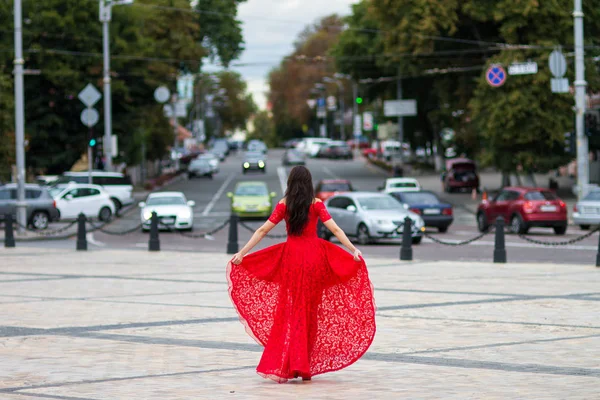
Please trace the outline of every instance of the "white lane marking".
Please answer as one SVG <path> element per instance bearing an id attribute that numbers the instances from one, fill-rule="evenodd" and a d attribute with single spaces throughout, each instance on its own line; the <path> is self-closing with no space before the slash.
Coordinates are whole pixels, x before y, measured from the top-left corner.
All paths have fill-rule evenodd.
<path id="1" fill-rule="evenodd" d="M 282 191 L 281 197 L 283 197 L 285 194 L 287 186 L 287 173 L 285 167 L 281 166 L 277 168 L 277 173 L 279 178 L 280 184 Z"/>
<path id="2" fill-rule="evenodd" d="M 328 167 L 324 167 L 323 170 L 324 172 L 334 179 L 339 179 L 337 180 L 343 179 L 333 173 Z"/>
<path id="3" fill-rule="evenodd" d="M 195 218 L 199 218 L 222 217 L 230 216 L 230 212 L 212 212 L 207 215 L 206 215 L 203 213 L 195 213 L 193 214 Z"/>
<path id="4" fill-rule="evenodd" d="M 94 237 L 93 233 L 87 233 L 86 236 L 87 242 L 88 242 L 93 245 L 100 247 L 102 247 L 106 246 L 106 244 L 95 240 Z"/>
<path id="5" fill-rule="evenodd" d="M 224 192 L 231 181 L 235 178 L 235 174 L 233 173 L 228 177 L 223 184 L 216 193 L 213 198 L 206 207 L 201 215 L 205 216 L 209 215 L 210 212 Z"/>

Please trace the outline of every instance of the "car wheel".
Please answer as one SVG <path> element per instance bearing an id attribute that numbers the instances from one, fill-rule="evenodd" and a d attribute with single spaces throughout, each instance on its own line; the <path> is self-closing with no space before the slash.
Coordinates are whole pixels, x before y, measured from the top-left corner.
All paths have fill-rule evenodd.
<path id="1" fill-rule="evenodd" d="M 442 227 L 438 227 L 439 234 L 440 233 L 446 233 L 448 230 L 448 226 L 444 226 Z"/>
<path id="2" fill-rule="evenodd" d="M 588 230 L 590 229 L 590 225 L 580 225 L 581 230 Z"/>
<path id="3" fill-rule="evenodd" d="M 319 222 L 318 229 L 317 234 L 318 232 L 318 237 L 324 240 L 328 241 L 331 239 L 332 235 L 328 228 L 323 224 L 324 223 Z"/>
<path id="4" fill-rule="evenodd" d="M 105 222 L 111 221 L 110 220 L 112 216 L 112 211 L 107 207 L 103 207 L 100 211 L 98 217 L 100 221 Z"/>
<path id="5" fill-rule="evenodd" d="M 117 199 L 115 198 L 111 198 L 112 201 L 115 207 L 115 212 L 117 215 L 122 208 L 123 207 L 121 202 Z"/>
<path id="6" fill-rule="evenodd" d="M 212 174 L 210 174 L 209 173 L 208 178 L 212 180 L 214 178 Z"/>
<path id="7" fill-rule="evenodd" d="M 360 245 L 366 245 L 370 243 L 371 243 L 371 239 L 368 228 L 365 224 L 361 223 L 358 227 L 357 234 L 357 240 Z"/>
<path id="8" fill-rule="evenodd" d="M 418 245 L 419 244 L 422 242 L 422 237 L 420 236 L 418 237 L 413 237 L 412 240 L 412 244 Z"/>
<path id="9" fill-rule="evenodd" d="M 565 234 L 567 230 L 567 226 L 561 226 L 557 227 L 554 227 L 553 229 L 556 235 L 563 235 Z"/>
<path id="10" fill-rule="evenodd" d="M 47 213 L 43 211 L 35 211 L 31 217 L 31 222 L 30 222 L 34 229 L 39 230 L 47 229 L 49 222 L 49 217 Z"/>
<path id="11" fill-rule="evenodd" d="M 516 214 L 512 216 L 510 228 L 512 233 L 517 234 L 526 234 L 528 230 L 528 229 L 525 223 L 522 219 L 520 215 Z"/>
<path id="12" fill-rule="evenodd" d="M 483 233 L 488 231 L 489 227 L 488 223 L 487 218 L 483 212 L 479 212 L 477 215 L 477 224 L 479 232 Z"/>

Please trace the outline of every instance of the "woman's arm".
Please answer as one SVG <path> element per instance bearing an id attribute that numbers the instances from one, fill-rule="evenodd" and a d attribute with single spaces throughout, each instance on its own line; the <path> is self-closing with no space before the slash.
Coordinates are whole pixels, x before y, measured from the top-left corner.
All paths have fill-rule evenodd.
<path id="1" fill-rule="evenodd" d="M 323 223 L 332 233 L 349 251 L 353 253 L 355 259 L 357 262 L 362 254 L 352 243 L 348 238 L 341 228 L 337 225 L 333 219 L 330 219 Z"/>
<path id="2" fill-rule="evenodd" d="M 276 225 L 272 221 L 267 220 L 263 225 L 256 230 L 250 239 L 243 247 L 240 251 L 233 256 L 232 262 L 237 265 L 241 263 L 244 256 L 262 240 Z"/>

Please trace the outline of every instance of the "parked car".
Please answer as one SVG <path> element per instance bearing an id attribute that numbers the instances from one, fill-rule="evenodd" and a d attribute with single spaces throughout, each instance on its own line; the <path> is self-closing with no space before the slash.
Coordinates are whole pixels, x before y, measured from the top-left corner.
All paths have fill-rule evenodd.
<path id="1" fill-rule="evenodd" d="M 579 225 L 582 230 L 589 230 L 591 225 L 600 225 L 600 190 L 596 189 L 587 194 L 581 201 L 575 204 L 573 211 L 573 222 L 577 225 Z"/>
<path id="2" fill-rule="evenodd" d="M 289 149 L 287 149 L 284 153 L 282 160 L 282 164 L 285 166 L 296 165 L 305 165 L 306 161 L 305 160 L 305 155 L 299 151 L 293 148 Z"/>
<path id="3" fill-rule="evenodd" d="M 352 150 L 345 142 L 341 141 L 335 141 L 321 146 L 317 154 L 317 158 L 342 159 L 352 159 L 353 157 Z"/>
<path id="4" fill-rule="evenodd" d="M 350 192 L 354 191 L 350 181 L 349 180 L 335 179 L 331 179 L 329 180 L 322 180 L 317 183 L 315 190 L 315 196 L 323 201 L 336 194 L 341 193 Z"/>
<path id="5" fill-rule="evenodd" d="M 139 206 L 141 209 L 140 216 L 142 224 L 142 230 L 146 231 L 150 230 L 152 213 L 156 212 L 159 222 L 158 229 L 193 230 L 194 215 L 193 214 L 194 201 L 188 201 L 182 192 L 158 192 L 149 194 L 145 202 L 140 202 Z"/>
<path id="6" fill-rule="evenodd" d="M 447 232 L 448 228 L 453 223 L 453 209 L 452 205 L 441 201 L 435 193 L 428 191 L 419 191 L 417 192 L 394 192 L 390 194 L 408 207 L 410 211 L 422 216 L 426 227 L 432 227 L 437 228 L 439 232 L 443 233 Z"/>
<path id="7" fill-rule="evenodd" d="M 49 223 L 55 221 L 59 221 L 59 213 L 54 200 L 46 188 L 30 184 L 25 184 L 25 191 L 26 215 L 27 225 L 39 230 L 46 229 Z M 9 214 L 16 218 L 17 211 L 16 207 L 17 197 L 17 184 L 8 184 L 0 187 L 0 220 L 4 220 L 5 216 Z"/>
<path id="8" fill-rule="evenodd" d="M 133 186 L 130 177 L 120 173 L 97 171 L 92 171 L 92 184 L 102 186 L 106 192 L 108 192 L 117 212 L 123 207 L 134 203 L 133 192 Z M 88 171 L 83 172 L 65 172 L 56 180 L 51 185 L 52 187 L 65 188 L 68 184 L 73 183 L 88 184 Z"/>
<path id="9" fill-rule="evenodd" d="M 551 227 L 558 236 L 566 233 L 568 220 L 566 204 L 552 192 L 539 188 L 507 187 L 502 190 L 491 200 L 483 200 L 480 204 L 477 211 L 477 219 L 478 229 L 485 233 L 498 217 L 504 218 L 505 223 L 509 224 L 512 233 L 525 234 L 531 227 Z"/>
<path id="10" fill-rule="evenodd" d="M 248 151 L 250 152 L 246 152 L 244 158 L 242 162 L 242 171 L 244 175 L 249 171 L 256 170 L 266 174 L 266 162 L 265 155 L 260 152 L 252 152 Z"/>
<path id="11" fill-rule="evenodd" d="M 226 139 L 218 138 L 220 139 L 215 139 L 212 143 L 210 152 L 214 154 L 219 156 L 220 160 L 222 161 L 229 155 L 230 151 L 230 147 L 228 142 L 227 139 Z"/>
<path id="12" fill-rule="evenodd" d="M 383 185 L 377 189 L 385 193 L 404 192 L 415 192 L 421 190 L 421 186 L 416 178 L 408 178 L 399 177 L 395 178 L 389 178 L 385 180 Z"/>
<path id="13" fill-rule="evenodd" d="M 316 157 L 321 146 L 331 143 L 331 139 L 325 138 L 316 138 L 312 137 L 310 138 L 305 138 L 297 144 L 296 148 L 302 152 L 309 157 Z"/>
<path id="14" fill-rule="evenodd" d="M 213 174 L 219 173 L 220 163 L 219 157 L 212 153 L 206 153 L 197 157 L 197 160 L 207 160 L 212 169 Z"/>
<path id="15" fill-rule="evenodd" d="M 296 138 L 288 140 L 285 142 L 284 143 L 284 148 L 289 149 L 295 148 L 297 145 L 302 139 Z"/>
<path id="16" fill-rule="evenodd" d="M 359 149 L 365 149 L 370 147 L 368 138 L 365 136 L 360 136 L 356 138 L 348 140 L 346 143 L 353 149 L 354 149 L 358 146 Z"/>
<path id="17" fill-rule="evenodd" d="M 404 225 L 404 219 L 408 216 L 412 222 L 412 242 L 417 245 L 422 239 L 422 230 L 424 223 L 422 217 L 408 210 L 397 200 L 389 194 L 368 192 L 349 192 L 331 197 L 325 202 L 328 210 L 340 228 L 350 237 L 355 237 L 361 245 L 371 243 L 379 239 L 393 239 L 402 237 Z M 331 238 L 331 232 L 320 223 L 318 233 L 321 238 L 327 240 Z"/>
<path id="18" fill-rule="evenodd" d="M 64 187 L 57 187 L 50 189 L 50 193 L 54 199 L 60 215 L 60 220 L 72 220 L 77 218 L 80 213 L 83 213 L 86 217 L 99 220 L 105 222 L 110 221 L 116 210 L 110 195 L 102 186 L 76 183 L 72 183 Z"/>
<path id="19" fill-rule="evenodd" d="M 464 158 L 458 158 L 454 159 L 446 160 L 446 170 L 442 176 L 443 185 L 446 192 L 451 193 L 458 190 L 479 190 L 479 178 L 474 161 Z"/>
<path id="20" fill-rule="evenodd" d="M 211 179 L 213 178 L 213 168 L 208 160 L 204 159 L 196 158 L 190 162 L 187 173 L 188 175 L 188 179 L 191 179 L 195 177 L 200 177 L 205 176 Z"/>
<path id="21" fill-rule="evenodd" d="M 268 188 L 266 183 L 261 181 L 244 181 L 236 184 L 233 192 L 226 193 L 231 200 L 231 212 L 236 214 L 241 218 L 253 218 L 258 217 L 265 218 L 269 217 L 272 211 L 272 199 L 276 196 L 276 192 L 269 193 Z"/>
<path id="22" fill-rule="evenodd" d="M 265 143 L 259 140 L 250 140 L 248 143 L 247 147 L 247 151 L 250 152 L 256 152 L 260 153 L 265 154 L 267 153 L 268 149 Z"/>

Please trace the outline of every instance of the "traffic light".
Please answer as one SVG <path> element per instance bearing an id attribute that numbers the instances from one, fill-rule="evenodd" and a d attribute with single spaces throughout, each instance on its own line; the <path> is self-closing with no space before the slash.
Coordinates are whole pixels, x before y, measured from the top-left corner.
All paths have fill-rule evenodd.
<path id="1" fill-rule="evenodd" d="M 94 147 L 96 146 L 97 142 L 95 138 L 93 138 L 89 140 L 89 146 L 93 148 Z"/>
<path id="2" fill-rule="evenodd" d="M 574 133 L 570 132 L 566 132 L 564 135 L 564 147 L 565 153 L 572 155 L 576 154 L 576 136 Z"/>
<path id="3" fill-rule="evenodd" d="M 357 97 L 356 99 L 356 103 L 358 104 L 362 104 L 363 100 L 361 97 Z"/>

